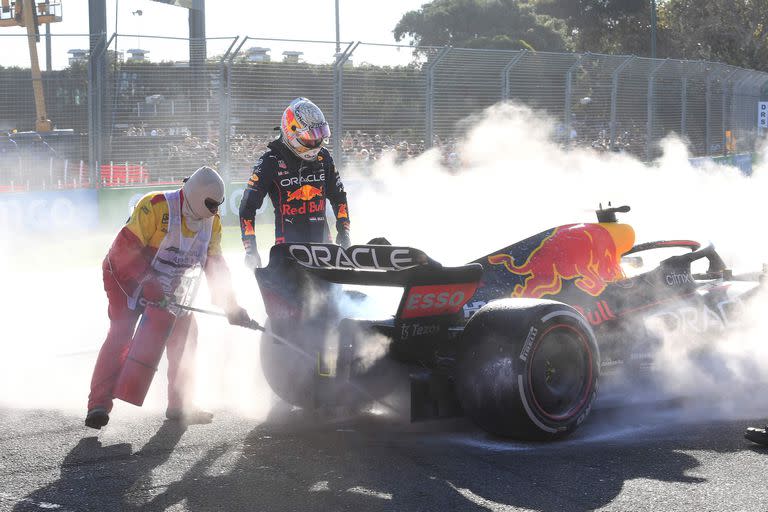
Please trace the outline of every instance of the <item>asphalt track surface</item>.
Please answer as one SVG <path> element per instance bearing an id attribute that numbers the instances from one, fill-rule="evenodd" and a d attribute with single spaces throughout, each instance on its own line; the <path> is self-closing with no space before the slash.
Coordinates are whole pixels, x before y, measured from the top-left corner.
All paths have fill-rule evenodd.
<path id="1" fill-rule="evenodd" d="M 212 404 L 217 415 L 213 424 L 184 426 L 165 421 L 159 411 L 164 404 L 162 378 L 153 384 L 148 400 L 155 405 L 139 409 L 118 404 L 108 427 L 99 432 L 83 427 L 84 404 L 94 357 L 108 326 L 98 264 L 55 276 L 61 292 L 36 308 L 18 308 L 16 304 L 36 304 L 38 291 L 50 276 L 26 273 L 8 286 L 16 293 L 0 295 L 0 310 L 6 311 L 0 345 L 0 403 L 0 452 L 0 511 L 358 511 L 615 510 L 638 511 L 768 511 L 768 448 L 760 448 L 742 438 L 744 427 L 766 422 L 768 396 L 752 377 L 731 387 L 717 380 L 720 388 L 733 390 L 720 404 L 660 403 L 596 408 L 581 428 L 567 440 L 549 444 L 516 442 L 492 438 L 462 419 L 413 424 L 380 416 L 349 418 L 316 417 L 296 410 L 269 413 L 264 380 L 246 397 L 265 404 L 264 415 L 258 406 L 252 415 L 229 413 L 243 400 L 222 400 L 243 384 L 237 375 L 250 382 L 258 347 L 251 331 L 224 328 L 221 319 L 199 319 L 201 343 L 197 354 L 211 392 L 205 404 Z M 73 310 L 104 312 L 82 321 L 73 320 Z M 243 304 L 255 304 L 257 299 L 242 294 Z M 79 290 L 75 301 L 62 291 Z"/>
<path id="2" fill-rule="evenodd" d="M 463 420 L 446 420 L 413 425 L 373 415 L 344 419 L 320 418 L 294 410 L 272 415 L 260 423 L 221 410 L 212 424 L 183 426 L 148 411 L 128 417 L 117 417 L 100 433 L 83 427 L 81 416 L 50 410 L 0 409 L 0 510 L 113 511 L 206 511 L 229 510 L 258 511 L 425 511 L 598 510 L 665 511 L 768 511 L 768 450 L 742 439 L 743 428 L 765 419 L 686 421 L 684 404 L 633 408 L 630 415 L 626 408 L 597 409 L 578 432 L 567 440 L 551 444 L 511 442 L 489 437 Z"/>

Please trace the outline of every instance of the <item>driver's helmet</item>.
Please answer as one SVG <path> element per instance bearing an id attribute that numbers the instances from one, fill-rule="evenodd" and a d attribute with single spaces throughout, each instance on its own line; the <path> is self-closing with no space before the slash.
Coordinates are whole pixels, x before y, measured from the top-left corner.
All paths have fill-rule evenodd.
<path id="1" fill-rule="evenodd" d="M 283 113 L 280 128 L 283 141 L 288 148 L 301 159 L 309 161 L 315 160 L 322 147 L 326 143 L 331 134 L 329 126 L 321 110 L 316 105 L 306 98 L 301 97 L 292 101 Z"/>

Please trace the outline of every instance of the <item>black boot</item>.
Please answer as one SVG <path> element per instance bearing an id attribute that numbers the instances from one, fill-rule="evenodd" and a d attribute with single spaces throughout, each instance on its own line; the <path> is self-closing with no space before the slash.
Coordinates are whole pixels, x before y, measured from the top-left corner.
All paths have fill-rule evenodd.
<path id="1" fill-rule="evenodd" d="M 85 421 L 85 426 L 95 429 L 100 429 L 104 426 L 109 422 L 109 415 L 105 408 L 100 407 L 96 407 L 88 411 Z"/>

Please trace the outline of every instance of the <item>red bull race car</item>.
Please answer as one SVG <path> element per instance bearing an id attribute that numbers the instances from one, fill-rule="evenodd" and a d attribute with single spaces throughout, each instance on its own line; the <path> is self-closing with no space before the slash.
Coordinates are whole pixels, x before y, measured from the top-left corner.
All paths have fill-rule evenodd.
<path id="1" fill-rule="evenodd" d="M 268 266 L 255 271 L 269 319 L 261 347 L 261 365 L 268 383 L 281 399 L 299 407 L 314 408 L 379 401 L 397 391 L 405 392 L 411 420 L 464 415 L 491 434 L 521 439 L 554 440 L 571 434 L 588 416 L 598 394 L 598 384 L 612 373 L 649 367 L 665 334 L 651 327 L 660 323 L 669 331 L 706 338 L 735 321 L 744 302 L 759 293 L 763 273 L 734 276 L 713 247 L 688 240 L 667 240 L 636 245 L 633 227 L 617 222 L 616 214 L 630 211 L 625 207 L 598 209 L 596 223 L 569 224 L 550 229 L 459 267 L 444 267 L 416 248 L 389 246 L 384 238 L 345 249 L 333 244 L 282 244 L 272 247 Z M 357 319 L 356 311 L 365 310 L 366 295 L 339 285 L 399 287 L 403 289 L 395 315 L 379 319 Z M 677 252 L 649 270 L 628 277 L 623 266 L 638 262 L 646 251 L 672 248 Z"/>

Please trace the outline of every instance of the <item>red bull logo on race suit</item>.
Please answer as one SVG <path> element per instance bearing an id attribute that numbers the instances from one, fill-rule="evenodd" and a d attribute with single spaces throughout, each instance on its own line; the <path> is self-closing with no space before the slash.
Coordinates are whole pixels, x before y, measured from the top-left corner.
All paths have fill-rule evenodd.
<path id="1" fill-rule="evenodd" d="M 294 191 L 288 194 L 287 197 L 287 202 L 299 200 L 304 201 L 308 201 L 313 199 L 317 197 L 323 197 L 323 188 L 317 188 L 313 186 L 309 185 L 304 185 Z"/>
<path id="2" fill-rule="evenodd" d="M 287 194 L 286 203 L 281 205 L 281 213 L 288 216 L 301 215 L 324 212 L 325 208 L 325 201 L 323 187 L 317 188 L 310 185 L 304 185 L 296 190 Z M 301 201 L 304 203 L 297 207 L 293 207 L 289 203 L 293 201 Z"/>
<path id="3" fill-rule="evenodd" d="M 577 224 L 558 227 L 535 248 L 521 264 L 517 265 L 513 257 L 508 254 L 499 254 L 488 256 L 488 262 L 494 265 L 502 265 L 511 273 L 525 277 L 523 283 L 515 286 L 511 297 L 541 298 L 546 295 L 556 295 L 561 291 L 564 280 L 574 280 L 575 286 L 589 295 L 598 296 L 605 290 L 607 284 L 624 278 L 618 259 L 617 245 L 609 230 L 598 224 Z"/>
<path id="4" fill-rule="evenodd" d="M 255 232 L 253 224 L 253 220 L 243 219 L 242 218 L 242 223 L 243 231 L 244 235 L 255 235 Z"/>

